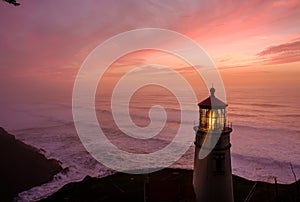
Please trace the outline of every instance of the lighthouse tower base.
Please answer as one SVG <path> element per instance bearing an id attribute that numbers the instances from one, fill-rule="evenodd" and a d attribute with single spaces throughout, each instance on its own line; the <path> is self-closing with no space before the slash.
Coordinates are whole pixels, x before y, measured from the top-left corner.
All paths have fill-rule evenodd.
<path id="1" fill-rule="evenodd" d="M 197 140 L 195 143 L 196 146 L 195 151 L 194 167 L 193 178 L 193 185 L 196 196 L 196 201 L 201 202 L 233 202 L 234 200 L 233 196 L 232 175 L 231 163 L 229 133 L 233 130 L 227 127 L 223 130 L 218 142 L 212 151 L 203 159 L 199 159 L 199 155 L 201 147 L 201 145 L 197 145 Z M 203 140 L 208 132 L 198 130 L 197 134 L 198 138 Z"/>

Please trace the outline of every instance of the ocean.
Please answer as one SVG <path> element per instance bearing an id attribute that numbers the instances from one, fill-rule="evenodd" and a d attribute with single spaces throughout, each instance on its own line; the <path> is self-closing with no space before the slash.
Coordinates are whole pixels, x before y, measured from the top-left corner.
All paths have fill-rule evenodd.
<path id="1" fill-rule="evenodd" d="M 300 95 L 296 88 L 292 89 L 286 86 L 276 88 L 270 87 L 246 87 L 230 87 L 226 89 L 227 94 L 228 112 L 227 117 L 233 128 L 231 136 L 232 173 L 251 180 L 265 181 L 273 183 L 275 176 L 279 183 L 291 183 L 295 181 L 290 165 L 299 179 L 300 177 L 300 109 L 299 105 Z M 20 193 L 18 200 L 23 201 L 38 200 L 53 193 L 68 183 L 82 180 L 85 176 L 100 177 L 106 176 L 116 172 L 111 169 L 97 162 L 85 149 L 78 136 L 73 122 L 71 104 L 70 100 L 61 100 L 56 102 L 12 105 L 2 110 L 3 115 L 11 115 L 1 117 L 2 126 L 19 139 L 39 149 L 46 157 L 56 159 L 61 162 L 64 171 L 56 175 L 52 181 L 45 184 Z M 155 93 L 151 95 L 136 95 L 136 99 L 130 104 L 131 117 L 138 126 L 146 126 L 149 122 L 148 112 L 150 104 L 159 104 L 165 107 L 168 115 L 167 124 L 160 134 L 147 141 L 127 137 L 118 130 L 112 120 L 109 108 L 109 102 L 100 99 L 96 100 L 96 110 L 101 127 L 110 141 L 121 149 L 134 153 L 150 153 L 166 146 L 174 137 L 180 122 L 180 110 L 176 102 L 170 102 L 172 95 L 159 96 Z M 194 145 L 192 144 L 186 153 L 176 162 L 170 166 L 176 168 L 193 169 Z M 197 103 L 190 103 L 189 113 L 199 113 Z M 192 128 L 198 122 L 195 119 L 195 123 L 186 123 Z M 152 116 L 156 121 L 160 121 L 161 116 Z M 202 97 L 204 99 L 209 95 L 205 92 Z M 12 121 L 10 117 L 14 117 Z"/>

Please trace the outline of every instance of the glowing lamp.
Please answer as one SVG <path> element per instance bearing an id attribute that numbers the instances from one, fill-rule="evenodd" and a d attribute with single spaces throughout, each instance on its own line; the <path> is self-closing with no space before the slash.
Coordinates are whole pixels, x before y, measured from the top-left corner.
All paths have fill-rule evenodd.
<path id="1" fill-rule="evenodd" d="M 200 115 L 199 126 L 199 130 L 207 131 L 208 130 L 223 130 L 225 126 L 226 120 L 226 110 L 227 104 L 215 97 L 214 92 L 215 94 L 215 89 L 212 87 L 210 90 L 211 95 L 209 97 L 198 104 L 199 108 Z"/>

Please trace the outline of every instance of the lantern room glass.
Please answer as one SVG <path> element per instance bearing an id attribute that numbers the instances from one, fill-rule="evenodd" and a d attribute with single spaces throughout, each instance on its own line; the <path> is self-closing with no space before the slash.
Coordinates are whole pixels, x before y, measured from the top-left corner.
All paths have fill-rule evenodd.
<path id="1" fill-rule="evenodd" d="M 200 108 L 200 122 L 199 126 L 201 130 L 223 130 L 225 126 L 226 120 L 226 110 L 225 108 L 217 109 L 210 109 Z"/>

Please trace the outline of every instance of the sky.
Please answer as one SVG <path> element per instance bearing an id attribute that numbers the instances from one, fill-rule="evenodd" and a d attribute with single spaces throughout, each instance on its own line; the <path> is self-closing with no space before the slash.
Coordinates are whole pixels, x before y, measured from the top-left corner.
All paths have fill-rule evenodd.
<path id="1" fill-rule="evenodd" d="M 273 1 L 263 0 L 246 1 L 242 0 L 217 1 L 187 0 L 168 0 L 162 1 L 146 0 L 115 0 L 107 1 L 93 0 L 39 1 L 29 0 L 25 1 L 19 0 L 21 6 L 15 7 L 2 1 L 0 3 L 0 85 L 1 103 L 5 103 L 50 101 L 71 97 L 75 77 L 82 63 L 92 50 L 104 41 L 117 34 L 134 29 L 151 27 L 169 29 L 183 34 L 197 42 L 207 53 L 212 59 L 218 68 L 226 87 L 243 86 L 266 86 L 270 87 L 291 86 L 299 90 L 300 62 L 300 1 L 294 0 L 277 0 Z M 127 61 L 121 59 L 117 61 L 111 71 L 118 70 L 118 66 L 125 66 L 144 65 L 150 57 L 152 61 L 168 61 L 172 66 L 185 74 L 189 73 L 182 62 L 175 63 L 171 57 L 148 51 L 129 57 Z M 111 79 L 108 73 L 107 80 Z"/>

